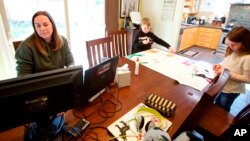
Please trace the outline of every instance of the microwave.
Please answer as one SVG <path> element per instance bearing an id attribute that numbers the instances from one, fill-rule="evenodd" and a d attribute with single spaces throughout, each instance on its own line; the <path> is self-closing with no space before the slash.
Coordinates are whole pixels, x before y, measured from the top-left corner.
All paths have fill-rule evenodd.
<path id="1" fill-rule="evenodd" d="M 193 24 L 193 21 L 196 20 L 196 17 L 192 16 L 188 16 L 187 21 L 188 24 Z"/>

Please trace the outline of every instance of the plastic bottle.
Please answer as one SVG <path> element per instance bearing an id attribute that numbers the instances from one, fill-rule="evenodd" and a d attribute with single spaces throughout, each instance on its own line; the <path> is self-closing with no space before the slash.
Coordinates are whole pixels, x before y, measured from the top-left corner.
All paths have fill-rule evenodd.
<path id="1" fill-rule="evenodd" d="M 139 73 L 139 57 L 137 57 L 135 64 L 135 75 L 138 75 Z"/>

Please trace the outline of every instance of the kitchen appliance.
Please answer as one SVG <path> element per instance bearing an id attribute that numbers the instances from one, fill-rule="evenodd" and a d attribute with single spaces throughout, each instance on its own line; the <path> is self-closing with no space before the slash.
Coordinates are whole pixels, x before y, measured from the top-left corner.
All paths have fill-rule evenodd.
<path id="1" fill-rule="evenodd" d="M 205 24 L 205 20 L 203 19 L 199 19 L 199 25 L 204 25 Z"/>
<path id="2" fill-rule="evenodd" d="M 194 24 L 196 21 L 196 17 L 192 16 L 188 16 L 187 21 L 188 24 Z"/>
<path id="3" fill-rule="evenodd" d="M 225 54 L 227 47 L 227 45 L 225 43 L 226 36 L 228 32 L 222 32 L 218 47 L 217 48 L 216 52 L 219 53 Z"/>
<path id="4" fill-rule="evenodd" d="M 228 32 L 232 30 L 232 29 L 235 25 L 236 20 L 232 19 L 230 20 L 229 20 L 228 24 L 224 27 L 223 28 L 223 32 Z"/>
<path id="5" fill-rule="evenodd" d="M 206 16 L 202 15 L 201 17 L 200 15 L 199 24 L 200 25 L 204 25 L 205 23 Z"/>

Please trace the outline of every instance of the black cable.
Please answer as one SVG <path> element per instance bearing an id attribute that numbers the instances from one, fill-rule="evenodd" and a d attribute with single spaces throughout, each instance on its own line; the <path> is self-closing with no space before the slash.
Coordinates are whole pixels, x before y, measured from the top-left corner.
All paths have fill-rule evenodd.
<path id="1" fill-rule="evenodd" d="M 78 116 L 75 111 L 75 108 L 73 108 L 72 111 L 73 111 L 73 115 L 79 119 L 83 118 L 79 116 Z"/>
<path id="2" fill-rule="evenodd" d="M 100 126 L 96 126 L 94 127 L 88 128 L 88 130 L 85 134 L 83 139 L 89 141 L 89 139 L 91 139 L 95 141 L 102 141 L 98 139 L 98 134 L 92 130 L 101 129 L 105 129 L 103 130 L 108 131 L 106 127 Z M 92 134 L 94 135 L 91 135 Z"/>
<path id="3" fill-rule="evenodd" d="M 119 111 L 122 108 L 120 108 L 117 110 L 111 112 L 109 111 L 105 111 L 109 109 L 104 109 L 106 103 L 107 104 L 111 103 L 111 104 L 115 106 L 113 107 L 117 107 L 117 106 L 119 103 L 118 104 L 111 101 L 109 97 L 107 100 L 104 100 L 103 96 L 102 95 L 97 99 L 101 101 L 99 103 L 94 105 L 95 106 L 97 106 L 97 109 L 91 113 L 87 115 L 83 112 L 83 114 L 86 118 L 86 119 L 93 115 L 94 114 L 98 113 L 99 116 L 105 119 L 102 120 L 102 121 L 95 123 L 94 124 L 100 124 L 104 122 L 109 118 L 113 116 L 114 116 L 115 112 Z M 110 93 L 112 94 L 109 94 L 116 99 L 118 101 L 119 101 L 112 93 L 112 92 L 110 92 L 109 87 L 106 87 L 106 91 Z M 115 86 L 117 86 L 116 89 L 116 90 L 119 95 L 118 85 Z M 111 114 L 111 115 L 108 114 L 112 113 Z M 93 124 L 93 122 L 91 123 Z"/>
<path id="4" fill-rule="evenodd" d="M 117 104 L 118 106 L 120 102 L 120 105 L 122 105 L 120 101 L 119 100 L 119 92 L 118 85 L 116 85 L 116 90 L 115 88 L 116 92 L 114 93 L 117 93 L 117 97 L 115 96 L 114 95 L 109 88 L 109 87 L 106 88 L 107 92 L 111 95 L 111 97 L 115 98 L 116 102 L 116 103 L 112 101 L 112 98 L 108 98 L 108 99 L 104 101 L 103 102 L 102 97 L 100 99 L 102 104 L 100 105 L 102 105 L 100 109 L 98 114 L 102 117 L 105 118 L 110 118 L 114 116 L 116 112 L 120 111 L 121 110 L 121 106 L 117 111 Z M 114 111 L 107 111 L 108 109 L 106 108 L 105 110 L 105 104 L 109 104 L 109 103 L 113 105 L 114 106 L 116 110 Z M 106 114 L 104 115 L 101 114 Z"/>
<path id="5" fill-rule="evenodd" d="M 110 88 L 111 86 L 106 87 L 106 92 L 110 95 L 105 95 L 105 98 L 104 95 L 99 96 L 97 100 L 94 103 L 90 103 L 89 107 L 92 106 L 94 107 L 92 108 L 97 108 L 93 111 L 90 111 L 90 113 L 85 113 L 88 111 L 83 111 L 82 114 L 85 119 L 91 118 L 91 116 L 98 115 L 102 118 L 102 120 L 98 120 L 100 121 L 95 123 L 92 121 L 91 122 L 91 126 L 87 128 L 86 128 L 85 132 L 82 133 L 81 140 L 90 140 L 99 141 L 97 132 L 92 131 L 98 128 L 101 128 L 107 131 L 109 130 L 105 127 L 100 126 L 96 126 L 94 125 L 99 125 L 103 123 L 109 118 L 113 117 L 115 114 L 116 113 L 122 109 L 122 104 L 120 100 L 119 99 L 119 89 L 117 84 L 114 86 L 116 87 Z M 75 117 L 81 118 L 81 116 L 77 115 L 75 111 L 75 109 L 73 109 L 73 113 Z M 110 108 L 104 108 L 107 106 L 115 107 L 113 108 L 116 110 L 111 110 L 110 112 Z M 111 109 L 113 109 L 112 107 Z M 98 100 L 100 101 L 97 101 Z"/>

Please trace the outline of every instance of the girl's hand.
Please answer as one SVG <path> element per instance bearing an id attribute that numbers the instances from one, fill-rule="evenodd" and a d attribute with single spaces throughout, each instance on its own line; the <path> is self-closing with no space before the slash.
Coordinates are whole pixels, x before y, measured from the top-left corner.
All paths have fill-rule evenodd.
<path id="1" fill-rule="evenodd" d="M 221 68 L 221 65 L 219 64 L 213 64 L 213 70 L 216 70 Z"/>
<path id="2" fill-rule="evenodd" d="M 216 74 L 219 75 L 222 73 L 223 69 L 221 66 L 222 65 L 217 64 L 213 64 L 213 69 Z"/>

